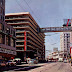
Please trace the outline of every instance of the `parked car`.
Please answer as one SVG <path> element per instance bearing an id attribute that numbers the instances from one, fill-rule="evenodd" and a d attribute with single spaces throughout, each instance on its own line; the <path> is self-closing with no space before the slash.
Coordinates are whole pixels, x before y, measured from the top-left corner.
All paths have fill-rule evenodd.
<path id="1" fill-rule="evenodd" d="M 34 59 L 34 64 L 37 64 L 38 62 L 38 60 L 36 59 Z"/>
<path id="2" fill-rule="evenodd" d="M 10 60 L 5 64 L 8 66 L 16 66 L 16 62 L 12 60 Z"/>
<path id="3" fill-rule="evenodd" d="M 17 63 L 15 64 L 21 64 L 21 59 L 20 58 L 16 58 L 12 60 L 15 62 Z"/>
<path id="4" fill-rule="evenodd" d="M 69 59 L 69 64 L 71 61 L 71 59 Z"/>
<path id="5" fill-rule="evenodd" d="M 63 58 L 59 58 L 58 62 L 59 60 L 59 62 L 63 62 Z"/>
<path id="6" fill-rule="evenodd" d="M 31 64 L 34 64 L 34 59 L 32 59 L 27 63 Z"/>
<path id="7" fill-rule="evenodd" d="M 28 64 L 30 60 L 31 62 L 31 58 L 27 58 L 27 62 Z"/>
<path id="8" fill-rule="evenodd" d="M 35 59 L 31 59 L 29 62 L 29 64 L 37 64 L 38 62 L 39 61 Z"/>
<path id="9" fill-rule="evenodd" d="M 64 63 L 67 63 L 67 59 L 64 59 Z"/>
<path id="10" fill-rule="evenodd" d="M 6 66 L 6 62 L 4 60 L 0 59 L 0 66 Z"/>

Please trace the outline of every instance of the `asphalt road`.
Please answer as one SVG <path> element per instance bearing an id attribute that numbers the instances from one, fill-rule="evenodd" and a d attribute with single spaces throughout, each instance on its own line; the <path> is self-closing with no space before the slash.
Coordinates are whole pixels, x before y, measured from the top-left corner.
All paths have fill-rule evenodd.
<path id="1" fill-rule="evenodd" d="M 30 70 L 27 72 L 72 72 L 72 68 L 70 64 L 70 63 L 56 62 L 58 63 L 55 63 L 47 64 L 41 67 Z"/>
<path id="2" fill-rule="evenodd" d="M 41 64 L 38 64 L 34 66 L 39 66 L 41 67 L 32 68 L 28 70 L 24 71 L 26 70 L 24 68 L 26 67 L 22 67 L 27 65 L 24 64 L 19 66 L 22 66 L 20 67 L 19 68 L 8 71 L 4 71 L 7 72 L 18 72 L 16 71 L 21 72 L 72 72 L 72 65 L 71 67 L 70 63 L 57 62 L 53 63 L 49 63 Z M 34 65 L 30 66 L 29 66 L 25 68 L 32 67 Z"/>

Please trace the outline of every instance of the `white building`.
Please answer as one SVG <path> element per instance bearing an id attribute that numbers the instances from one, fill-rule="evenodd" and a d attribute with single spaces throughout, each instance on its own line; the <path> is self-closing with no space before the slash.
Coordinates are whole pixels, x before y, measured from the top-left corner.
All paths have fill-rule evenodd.
<path id="1" fill-rule="evenodd" d="M 64 58 L 64 52 L 62 51 L 56 51 L 58 52 L 53 52 L 48 55 L 48 60 L 52 60 L 50 59 L 54 60 L 58 60 L 60 58 Z"/>
<path id="2" fill-rule="evenodd" d="M 53 50 L 53 52 L 58 52 L 58 48 L 54 47 Z"/>
<path id="3" fill-rule="evenodd" d="M 72 32 L 70 32 L 70 47 L 72 47 Z M 71 27 L 72 25 L 72 18 L 71 20 Z"/>
<path id="4" fill-rule="evenodd" d="M 65 52 L 64 53 L 64 56 L 67 57 L 67 56 L 70 52 L 70 32 L 62 32 L 60 35 L 60 45 L 61 51 Z"/>

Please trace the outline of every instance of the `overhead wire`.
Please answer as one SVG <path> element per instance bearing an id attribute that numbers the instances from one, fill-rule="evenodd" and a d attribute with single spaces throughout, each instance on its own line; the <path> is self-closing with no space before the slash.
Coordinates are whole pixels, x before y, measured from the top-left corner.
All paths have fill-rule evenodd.
<path id="1" fill-rule="evenodd" d="M 37 17 L 34 13 L 30 6 L 29 5 L 26 0 L 23 0 L 27 5 L 31 11 L 38 21 L 40 23 Z"/>
<path id="2" fill-rule="evenodd" d="M 49 34 L 44 36 L 50 36 L 58 34 L 59 33 L 56 33 L 52 34 L 51 35 Z"/>
<path id="3" fill-rule="evenodd" d="M 57 42 L 52 44 L 50 43 L 48 44 L 52 46 L 53 45 L 59 44 L 57 43 L 61 41 L 59 40 L 57 40 Z M 51 35 L 49 34 L 45 36 L 50 36 L 55 35 L 60 33 L 56 33 L 52 34 Z M 52 40 L 54 39 L 50 38 L 51 41 L 54 41 Z M 47 42 L 48 42 L 48 41 L 47 40 Z"/>
<path id="4" fill-rule="evenodd" d="M 20 6 L 22 5 L 17 1 L 19 0 L 15 0 L 17 4 L 18 4 L 21 9 L 25 11 L 26 10 L 22 7 L 24 6 Z"/>

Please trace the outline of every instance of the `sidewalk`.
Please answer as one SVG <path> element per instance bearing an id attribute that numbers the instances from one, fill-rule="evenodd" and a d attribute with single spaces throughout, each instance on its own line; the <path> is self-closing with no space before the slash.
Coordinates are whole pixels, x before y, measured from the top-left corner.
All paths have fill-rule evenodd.
<path id="1" fill-rule="evenodd" d="M 49 63 L 39 63 L 37 64 L 26 64 L 16 65 L 19 66 L 43 66 Z"/>
<path id="2" fill-rule="evenodd" d="M 48 66 L 49 68 L 56 65 L 58 63 L 54 63 L 50 64 L 52 63 L 49 64 L 47 63 L 42 66 L 34 69 L 32 69 L 28 71 L 23 71 L 26 72 L 45 72 L 43 71 L 48 70 Z"/>
<path id="3" fill-rule="evenodd" d="M 69 64 L 72 69 L 71 63 L 69 63 Z"/>

